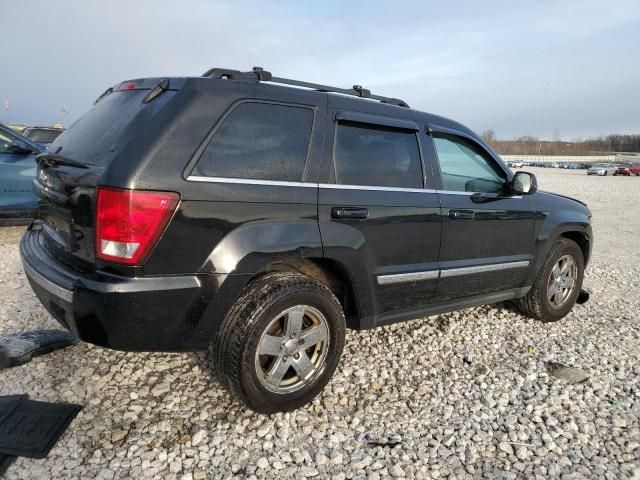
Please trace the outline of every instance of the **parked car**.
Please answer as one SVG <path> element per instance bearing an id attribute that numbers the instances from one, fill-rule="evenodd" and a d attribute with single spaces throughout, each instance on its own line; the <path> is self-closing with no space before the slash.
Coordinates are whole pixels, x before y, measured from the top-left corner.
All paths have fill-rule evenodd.
<path id="1" fill-rule="evenodd" d="M 524 166 L 524 162 L 520 160 L 512 160 L 507 162 L 508 166 L 514 168 L 521 168 Z"/>
<path id="2" fill-rule="evenodd" d="M 6 124 L 5 126 L 16 132 L 20 134 L 22 134 L 25 129 L 28 128 L 26 125 L 18 124 Z"/>
<path id="3" fill-rule="evenodd" d="M 48 145 L 52 143 L 60 134 L 64 132 L 64 128 L 52 127 L 28 127 L 23 131 L 23 135 L 33 141 L 38 143 L 42 145 Z"/>
<path id="4" fill-rule="evenodd" d="M 617 170 L 617 165 L 610 163 L 599 163 L 601 164 L 596 164 L 590 167 L 587 171 L 587 175 L 596 175 L 605 176 L 609 174 L 614 174 Z"/>
<path id="5" fill-rule="evenodd" d="M 237 398 L 256 411 L 267 413 L 294 409 L 307 403 L 321 391 L 339 364 L 347 328 L 361 330 L 482 304 L 513 300 L 525 315 L 550 323 L 568 315 L 579 295 L 592 244 L 591 213 L 583 202 L 538 190 L 535 175 L 525 172 L 513 173 L 475 133 L 457 122 L 411 109 L 403 100 L 375 95 L 359 86 L 344 89 L 275 77 L 262 69 L 246 72 L 215 68 L 196 78 L 136 79 L 113 87 L 41 157 L 35 187 L 40 199 L 38 217 L 21 241 L 20 251 L 28 281 L 45 308 L 64 326 L 86 341 L 114 349 L 132 351 L 209 351 L 217 379 Z"/>
<path id="6" fill-rule="evenodd" d="M 624 162 L 626 163 L 618 163 L 618 167 L 614 175 L 630 176 L 631 175 L 640 175 L 640 163 L 630 163 Z"/>
<path id="7" fill-rule="evenodd" d="M 45 150 L 43 146 L 30 140 L 0 123 L 0 224 L 17 223 L 22 223 L 34 215 L 38 200 L 32 191 L 32 182 L 35 177 L 36 171 L 35 155 Z"/>

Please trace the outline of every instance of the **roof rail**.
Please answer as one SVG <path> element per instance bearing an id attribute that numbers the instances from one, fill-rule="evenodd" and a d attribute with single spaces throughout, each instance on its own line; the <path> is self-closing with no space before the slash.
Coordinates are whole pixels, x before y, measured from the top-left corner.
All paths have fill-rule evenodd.
<path id="1" fill-rule="evenodd" d="M 351 89 L 347 89 L 284 78 L 272 76 L 271 72 L 265 70 L 261 67 L 253 67 L 252 71 L 246 72 L 235 70 L 220 68 L 212 68 L 206 71 L 202 76 L 217 79 L 227 79 L 257 81 L 265 81 L 294 86 L 307 88 L 323 92 L 330 92 L 370 99 L 379 101 L 383 103 L 409 108 L 409 105 L 404 101 L 400 99 L 371 94 L 370 90 L 366 89 L 359 85 L 354 85 Z"/>

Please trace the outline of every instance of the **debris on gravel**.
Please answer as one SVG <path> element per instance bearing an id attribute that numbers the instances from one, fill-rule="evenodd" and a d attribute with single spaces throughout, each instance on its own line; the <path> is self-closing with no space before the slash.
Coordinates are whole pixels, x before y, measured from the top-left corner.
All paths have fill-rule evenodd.
<path id="1" fill-rule="evenodd" d="M 570 383 L 581 383 L 585 381 L 589 378 L 589 374 L 585 371 L 579 368 L 566 366 L 558 362 L 547 362 L 547 369 L 550 375 Z"/>
<path id="2" fill-rule="evenodd" d="M 325 389 L 310 405 L 293 412 L 268 416 L 256 414 L 235 403 L 212 377 L 206 354 L 124 353 L 84 344 L 32 359 L 28 364 L 0 371 L 0 395 L 27 393 L 35 400 L 77 403 L 85 406 L 45 460 L 17 459 L 4 476 L 8 479 L 78 479 L 329 478 L 592 478 L 617 479 L 640 475 L 640 247 L 640 180 L 635 177 L 589 177 L 581 170 L 533 169 L 538 176 L 540 188 L 586 200 L 594 214 L 595 247 L 584 284 L 592 293 L 590 301 L 577 307 L 561 322 L 546 324 L 523 318 L 508 303 L 484 306 L 362 332 L 349 332 L 340 368 Z M 0 335 L 23 331 L 60 328 L 36 300 L 23 274 L 17 247 L 23 228 L 0 228 Z M 546 367 L 554 363 L 582 370 L 590 376 L 578 384 L 558 379 Z M 368 445 L 365 436 L 388 445 Z"/>

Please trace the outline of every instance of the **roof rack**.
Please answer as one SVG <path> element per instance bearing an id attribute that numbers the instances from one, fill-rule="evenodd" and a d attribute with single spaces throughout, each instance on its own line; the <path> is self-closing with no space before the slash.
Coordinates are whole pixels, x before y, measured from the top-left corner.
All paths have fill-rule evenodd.
<path id="1" fill-rule="evenodd" d="M 217 79 L 228 79 L 258 81 L 265 81 L 295 86 L 308 88 L 322 92 L 331 92 L 375 100 L 388 104 L 409 108 L 409 105 L 404 101 L 400 99 L 371 94 L 370 90 L 366 89 L 359 85 L 354 85 L 351 89 L 347 89 L 318 84 L 273 76 L 270 71 L 266 71 L 261 67 L 253 67 L 252 71 L 246 72 L 235 70 L 220 68 L 212 68 L 206 71 L 202 76 Z"/>

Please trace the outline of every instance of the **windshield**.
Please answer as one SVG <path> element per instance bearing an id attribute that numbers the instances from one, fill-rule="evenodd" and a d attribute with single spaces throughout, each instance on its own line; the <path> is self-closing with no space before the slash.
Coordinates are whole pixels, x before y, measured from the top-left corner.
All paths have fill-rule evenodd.
<path id="1" fill-rule="evenodd" d="M 62 130 L 52 129 L 30 129 L 26 135 L 29 139 L 42 144 L 48 144 L 53 142 L 62 132 Z"/>
<path id="2" fill-rule="evenodd" d="M 592 168 L 605 168 L 608 166 L 605 164 L 596 164 L 595 166 L 594 164 Z"/>

